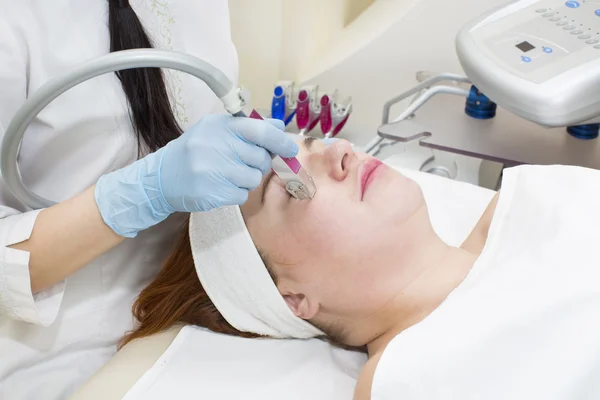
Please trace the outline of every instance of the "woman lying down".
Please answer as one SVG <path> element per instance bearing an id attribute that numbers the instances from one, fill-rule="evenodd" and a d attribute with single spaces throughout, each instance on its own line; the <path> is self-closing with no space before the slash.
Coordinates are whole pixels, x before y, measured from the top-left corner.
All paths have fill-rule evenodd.
<path id="1" fill-rule="evenodd" d="M 600 171 L 561 166 L 523 166 L 505 170 L 502 186 L 463 245 L 457 248 L 446 245 L 434 232 L 420 187 L 413 181 L 364 154 L 355 154 L 345 140 L 328 146 L 309 139 L 304 142 L 299 159 L 316 181 L 318 191 L 312 202 L 292 199 L 277 176 L 269 175 L 245 205 L 192 215 L 188 231 L 158 277 L 142 293 L 133 309 L 140 327 L 124 339 L 125 343 L 169 329 L 177 324 L 195 324 L 217 332 L 247 337 L 302 338 L 325 336 L 336 343 L 367 348 L 369 358 L 356 384 L 355 399 L 600 399 L 600 261 L 597 250 L 600 224 Z"/>

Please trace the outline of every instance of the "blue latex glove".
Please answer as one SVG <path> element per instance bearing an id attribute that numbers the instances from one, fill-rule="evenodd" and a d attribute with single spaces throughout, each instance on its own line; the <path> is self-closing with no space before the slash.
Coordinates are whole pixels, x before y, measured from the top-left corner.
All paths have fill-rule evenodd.
<path id="1" fill-rule="evenodd" d="M 226 115 L 208 115 L 178 138 L 172 141 L 166 146 L 126 167 L 101 177 L 96 186 L 95 197 L 100 212 L 106 224 L 118 234 L 125 237 L 134 237 L 141 231 L 161 222 L 174 212 L 191 212 L 206 211 L 226 205 L 241 205 L 248 199 L 248 192 L 258 187 L 263 177 L 271 168 L 271 153 L 284 157 L 295 157 L 298 152 L 298 147 L 294 140 L 283 132 L 284 124 L 279 120 L 264 121 L 247 118 L 239 118 Z"/>

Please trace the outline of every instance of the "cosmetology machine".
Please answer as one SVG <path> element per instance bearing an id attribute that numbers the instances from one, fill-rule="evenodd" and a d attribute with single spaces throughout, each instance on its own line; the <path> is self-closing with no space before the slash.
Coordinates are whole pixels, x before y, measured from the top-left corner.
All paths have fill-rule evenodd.
<path id="1" fill-rule="evenodd" d="M 460 63 L 467 76 L 444 73 L 429 78 L 386 103 L 377 137 L 365 147 L 370 154 L 377 154 L 385 147 L 393 143 L 417 141 L 423 147 L 499 162 L 506 166 L 525 164 L 554 164 L 575 165 L 600 169 L 600 141 L 596 140 L 600 127 L 600 0 L 519 0 L 500 6 L 472 21 L 461 30 L 456 39 L 456 49 Z M 390 118 L 390 107 L 413 96 L 412 102 L 395 120 Z"/>
<path id="2" fill-rule="evenodd" d="M 0 157 L 0 167 L 3 179 L 14 196 L 32 209 L 48 207 L 54 204 L 53 200 L 46 199 L 32 192 L 24 185 L 18 166 L 18 154 L 23 136 L 28 126 L 42 110 L 56 98 L 71 88 L 92 78 L 108 73 L 125 69 L 153 67 L 174 69 L 194 76 L 204 81 L 207 85 L 223 103 L 227 112 L 237 117 L 246 117 L 262 119 L 261 115 L 248 105 L 249 95 L 245 90 L 235 87 L 225 74 L 210 64 L 188 54 L 154 49 L 138 49 L 115 52 L 80 64 L 44 84 L 39 90 L 32 94 L 17 112 L 7 128 L 3 139 Z M 311 199 L 315 195 L 316 187 L 311 177 L 295 158 L 273 157 L 272 169 L 286 184 L 287 191 L 293 196 L 299 199 Z"/>
<path id="3" fill-rule="evenodd" d="M 306 85 L 297 88 L 293 81 L 282 81 L 277 84 L 274 90 L 270 117 L 284 121 L 288 132 L 297 133 L 301 136 L 310 134 L 315 128 L 320 127 L 321 135 L 315 133 L 316 137 L 334 138 L 339 134 L 346 124 L 352 112 L 352 97 L 342 97 L 337 90 L 332 93 L 320 93 L 318 85 Z M 290 123 L 295 119 L 295 124 Z"/>

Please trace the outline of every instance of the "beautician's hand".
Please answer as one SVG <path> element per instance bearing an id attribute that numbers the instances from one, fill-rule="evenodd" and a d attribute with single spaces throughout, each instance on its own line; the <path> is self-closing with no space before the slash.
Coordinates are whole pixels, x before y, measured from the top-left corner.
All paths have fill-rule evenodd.
<path id="1" fill-rule="evenodd" d="M 162 221 L 173 212 L 191 212 L 206 211 L 226 205 L 241 205 L 248 199 L 248 192 L 258 187 L 263 177 L 271 169 L 271 158 L 270 153 L 284 157 L 295 157 L 298 152 L 298 145 L 283 131 L 284 125 L 278 120 L 263 121 L 247 118 L 239 118 L 226 115 L 208 115 L 178 138 L 163 148 L 124 168 L 101 177 L 96 186 L 95 197 L 101 214 L 106 224 L 123 237 L 134 237 L 139 232 Z"/>

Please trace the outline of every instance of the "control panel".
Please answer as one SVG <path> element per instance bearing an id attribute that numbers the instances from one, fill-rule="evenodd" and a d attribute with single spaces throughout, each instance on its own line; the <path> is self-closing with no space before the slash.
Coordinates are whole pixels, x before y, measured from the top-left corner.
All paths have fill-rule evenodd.
<path id="1" fill-rule="evenodd" d="M 507 12 L 505 16 L 497 15 L 490 23 L 483 23 L 473 29 L 472 34 L 475 41 L 489 57 L 511 69 L 517 75 L 534 83 L 541 83 L 588 61 L 600 58 L 600 0 L 548 0 L 533 2 L 517 12 Z"/>

